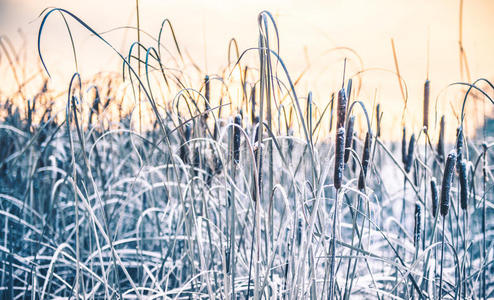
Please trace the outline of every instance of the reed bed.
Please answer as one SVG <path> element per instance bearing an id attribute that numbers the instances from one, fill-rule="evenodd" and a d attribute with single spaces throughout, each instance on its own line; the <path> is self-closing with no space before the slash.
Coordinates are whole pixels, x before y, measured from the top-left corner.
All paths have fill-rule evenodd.
<path id="1" fill-rule="evenodd" d="M 279 54 L 278 28 L 272 15 L 266 11 L 259 13 L 259 45 L 240 52 L 234 40 L 230 44 L 237 56 L 218 74 L 207 74 L 188 68 L 169 19 L 164 21 L 155 45 L 131 44 L 127 56 L 116 51 L 99 33 L 70 11 L 56 8 L 43 11 L 38 45 L 43 41 L 45 20 L 59 14 L 78 23 L 112 49 L 122 62 L 122 74 L 98 76 L 86 81 L 76 72 L 66 90 L 60 93 L 49 88 L 49 67 L 42 59 L 51 53 L 38 52 L 44 69 L 38 76 L 47 79 L 34 96 L 25 95 L 20 77 L 18 93 L 1 97 L 0 154 L 0 293 L 3 299 L 278 299 L 486 299 L 494 297 L 493 204 L 494 136 L 463 131 L 464 107 L 474 96 L 491 106 L 494 93 L 493 85 L 485 78 L 471 83 L 455 83 L 465 88 L 458 98 L 464 104 L 458 120 L 447 120 L 432 104 L 433 95 L 428 77 L 424 87 L 423 131 L 402 127 L 402 143 L 383 140 L 381 122 L 386 115 L 386 106 L 357 96 L 355 77 L 344 79 L 340 91 L 329 91 L 324 107 L 317 107 L 311 93 L 300 89 Z M 171 59 L 163 49 L 162 34 L 168 28 L 173 39 L 166 44 L 175 50 Z M 445 137 L 445 126 L 458 127 L 457 137 Z M 258 65 L 248 65 L 243 62 L 252 52 L 258 56 Z M 28 104 L 22 110 L 11 100 L 21 96 Z M 133 94 L 136 101 L 129 106 L 122 91 Z M 164 100 L 163 89 L 175 96 Z M 183 70 L 166 66 L 170 60 Z M 241 91 L 237 96 L 229 93 L 235 88 Z M 17 56 L 5 46 L 6 55 Z M 57 110 L 54 102 L 66 103 Z"/>

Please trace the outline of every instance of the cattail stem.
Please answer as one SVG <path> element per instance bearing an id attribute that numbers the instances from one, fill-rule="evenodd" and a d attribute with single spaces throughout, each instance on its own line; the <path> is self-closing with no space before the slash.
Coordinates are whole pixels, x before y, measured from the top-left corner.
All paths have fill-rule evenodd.
<path id="1" fill-rule="evenodd" d="M 427 230 L 427 171 L 424 167 L 423 173 L 424 191 L 424 206 L 423 229 L 422 246 L 422 250 L 426 250 L 425 249 Z M 426 134 L 424 145 L 424 162 L 426 166 L 428 162 L 427 149 L 428 151 L 427 144 L 429 137 L 427 131 Z"/>
<path id="2" fill-rule="evenodd" d="M 482 217 L 482 252 L 481 261 L 485 261 L 487 253 L 486 248 L 486 204 L 487 192 L 486 188 L 487 176 L 487 146 L 485 143 L 482 145 L 483 149 L 483 182 Z M 484 266 L 482 269 L 482 278 L 481 276 L 482 286 L 481 290 L 482 294 L 482 299 L 486 299 L 486 269 Z"/>
<path id="3" fill-rule="evenodd" d="M 439 300 L 443 299 L 442 298 L 442 290 L 443 272 L 443 268 L 444 250 L 445 224 L 445 216 L 443 217 L 442 228 L 442 234 L 441 251 L 440 270 L 439 292 Z"/>
<path id="4" fill-rule="evenodd" d="M 334 206 L 333 222 L 332 229 L 332 233 L 330 247 L 331 258 L 330 259 L 330 277 L 329 292 L 328 299 L 332 300 L 336 298 L 334 296 L 335 290 L 335 268 L 336 270 L 335 261 L 335 257 L 336 245 L 335 241 L 336 235 L 336 224 L 337 220 L 338 202 L 338 197 L 340 190 L 340 188 L 336 188 L 336 194 Z"/>

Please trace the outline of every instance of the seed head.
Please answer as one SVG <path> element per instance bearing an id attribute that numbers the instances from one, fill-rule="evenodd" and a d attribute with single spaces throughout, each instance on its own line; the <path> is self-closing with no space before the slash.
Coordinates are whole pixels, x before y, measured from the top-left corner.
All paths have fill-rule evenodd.
<path id="1" fill-rule="evenodd" d="M 238 164 L 240 160 L 240 147 L 241 139 L 240 128 L 238 128 L 242 126 L 242 118 L 239 114 L 235 116 L 234 122 L 236 126 L 234 126 L 233 135 L 233 157 L 235 164 Z"/>
<path id="2" fill-rule="evenodd" d="M 370 135 L 368 132 L 366 135 L 363 152 L 362 157 L 362 168 L 359 176 L 358 187 L 359 190 L 364 190 L 365 188 L 365 180 L 369 163 L 370 156 L 371 140 Z"/>
<path id="3" fill-rule="evenodd" d="M 430 86 L 430 81 L 428 80 L 426 80 L 424 86 L 424 90 L 423 117 L 423 126 L 427 129 L 429 126 L 429 106 Z"/>
<path id="4" fill-rule="evenodd" d="M 344 127 L 340 127 L 337 131 L 335 146 L 335 156 L 334 179 L 334 185 L 336 189 L 340 188 L 342 184 L 342 179 L 344 167 L 344 147 L 345 133 L 345 129 Z"/>
<path id="5" fill-rule="evenodd" d="M 444 137 L 445 131 L 445 119 L 444 114 L 441 118 L 440 123 L 439 136 L 438 140 L 437 149 L 438 158 L 440 162 L 443 162 L 445 157 Z"/>
<path id="6" fill-rule="evenodd" d="M 421 234 L 421 208 L 420 204 L 416 203 L 415 206 L 415 216 L 414 237 L 414 244 L 416 247 L 419 243 Z"/>
<path id="7" fill-rule="evenodd" d="M 468 199 L 468 183 L 467 178 L 468 176 L 467 165 L 465 160 L 461 160 L 459 164 L 458 173 L 459 171 L 460 191 L 460 201 L 461 207 L 464 211 L 465 210 L 467 209 Z"/>
<path id="8" fill-rule="evenodd" d="M 437 186 L 436 179 L 433 177 L 430 182 L 431 190 L 432 209 L 432 214 L 435 219 L 437 215 L 438 206 L 439 204 L 438 195 L 438 191 Z"/>
<path id="9" fill-rule="evenodd" d="M 350 150 L 348 149 L 352 146 L 353 134 L 354 126 L 355 116 L 351 116 L 348 120 L 348 122 L 346 130 L 345 147 L 344 162 L 347 163 L 349 159 L 350 155 Z"/>
<path id="10" fill-rule="evenodd" d="M 452 180 L 453 175 L 455 166 L 456 158 L 456 154 L 453 149 L 448 155 L 444 171 L 442 184 L 441 191 L 441 215 L 446 216 L 449 210 L 450 192 Z"/>
<path id="11" fill-rule="evenodd" d="M 415 142 L 415 138 L 414 134 L 412 134 L 409 142 L 407 156 L 405 166 L 405 170 L 407 173 L 410 172 L 413 161 L 414 147 Z"/>

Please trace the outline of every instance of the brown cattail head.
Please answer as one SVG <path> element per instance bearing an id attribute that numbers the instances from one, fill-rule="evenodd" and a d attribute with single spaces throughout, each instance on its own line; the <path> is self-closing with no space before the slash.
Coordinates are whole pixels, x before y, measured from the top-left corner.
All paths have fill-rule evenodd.
<path id="1" fill-rule="evenodd" d="M 302 220 L 300 217 L 298 220 L 297 227 L 296 242 L 297 246 L 300 246 L 302 239 L 303 225 Z"/>
<path id="2" fill-rule="evenodd" d="M 90 111 L 88 122 L 91 123 L 93 115 L 96 114 L 98 117 L 100 113 L 100 101 L 101 103 L 99 92 L 97 88 L 95 90 L 95 98 L 94 98 L 92 107 Z"/>
<path id="3" fill-rule="evenodd" d="M 423 126 L 427 129 L 429 126 L 429 106 L 430 86 L 430 81 L 428 80 L 426 80 L 424 86 L 424 90 L 423 117 Z"/>
<path id="4" fill-rule="evenodd" d="M 334 185 L 336 189 L 340 188 L 342 184 L 342 179 L 344 167 L 344 159 L 345 131 L 345 127 L 341 127 L 337 129 L 337 130 L 335 146 L 335 156 L 334 179 Z"/>
<path id="5" fill-rule="evenodd" d="M 344 128 L 345 124 L 345 120 L 347 103 L 346 94 L 344 89 L 343 88 L 339 91 L 338 95 L 338 99 L 337 116 L 337 130 L 339 130 L 339 128 Z"/>
<path id="6" fill-rule="evenodd" d="M 206 98 L 206 101 L 204 101 L 204 109 L 207 111 L 209 111 L 211 108 L 209 100 L 210 99 L 209 94 L 209 77 L 207 74 L 204 78 L 204 98 Z M 203 117 L 204 120 L 207 120 L 209 116 L 209 112 L 207 112 L 206 112 Z"/>
<path id="7" fill-rule="evenodd" d="M 179 155 L 181 159 L 185 164 L 189 163 L 189 149 L 187 144 L 186 143 L 190 140 L 191 134 L 191 127 L 192 127 L 190 123 L 186 123 L 184 126 L 182 142 L 182 144 L 180 148 Z"/>
<path id="8" fill-rule="evenodd" d="M 431 190 L 432 214 L 435 219 L 437 215 L 438 206 L 439 204 L 438 195 L 438 191 L 437 186 L 436 179 L 433 177 L 430 182 Z"/>
<path id="9" fill-rule="evenodd" d="M 348 120 L 347 128 L 346 129 L 345 148 L 344 160 L 345 164 L 348 162 L 350 155 L 350 149 L 348 149 L 352 146 L 353 134 L 354 126 L 355 116 L 351 116 Z"/>
<path id="10" fill-rule="evenodd" d="M 415 144 L 415 138 L 414 134 L 412 134 L 409 142 L 407 156 L 405 166 L 405 170 L 407 173 L 410 172 L 413 161 L 414 148 Z"/>
<path id="11" fill-rule="evenodd" d="M 259 129 L 260 125 L 258 124 L 260 120 L 260 118 L 259 116 L 255 116 L 253 124 L 253 128 L 255 128 L 254 137 L 254 142 L 257 142 L 259 138 Z"/>
<path id="12" fill-rule="evenodd" d="M 350 99 L 352 88 L 352 80 L 351 77 L 348 81 L 347 88 L 346 97 L 349 102 L 350 100 Z"/>
<path id="13" fill-rule="evenodd" d="M 444 139 L 445 131 L 445 119 L 444 114 L 441 118 L 440 123 L 439 135 L 437 147 L 437 153 L 439 161 L 442 162 L 444 161 L 445 155 Z"/>
<path id="14" fill-rule="evenodd" d="M 357 140 L 354 136 L 352 144 L 352 148 L 354 152 L 357 152 Z M 354 173 L 356 172 L 356 168 L 357 164 L 355 160 L 354 159 L 352 166 L 352 172 Z"/>
<path id="15" fill-rule="evenodd" d="M 329 131 L 332 131 L 333 125 L 334 106 L 334 93 L 331 94 L 330 107 L 330 114 L 329 127 Z"/>
<path id="16" fill-rule="evenodd" d="M 457 171 L 459 171 L 460 167 L 460 162 L 461 162 L 463 157 L 462 154 L 463 149 L 464 145 L 464 139 L 463 130 L 461 126 L 457 128 L 457 133 L 456 148 L 457 162 L 456 160 Z"/>
<path id="17" fill-rule="evenodd" d="M 359 176 L 358 187 L 359 190 L 364 190 L 365 188 L 365 181 L 370 158 L 371 138 L 369 132 L 366 135 L 363 152 L 362 157 L 362 168 Z"/>
<path id="18" fill-rule="evenodd" d="M 446 216 L 448 212 L 449 208 L 449 201 L 451 185 L 456 161 L 456 154 L 453 149 L 448 155 L 445 166 L 444 171 L 442 184 L 441 191 L 441 215 Z"/>
<path id="19" fill-rule="evenodd" d="M 240 149 L 241 137 L 240 128 L 238 128 L 242 126 L 242 119 L 241 115 L 237 114 L 235 117 L 234 122 L 236 126 L 234 126 L 233 135 L 233 157 L 235 164 L 238 164 L 240 160 Z"/>
<path id="20" fill-rule="evenodd" d="M 42 93 L 46 93 L 48 90 L 48 88 L 47 88 L 49 80 L 47 79 L 45 79 L 45 80 L 42 87 L 41 92 Z"/>
<path id="21" fill-rule="evenodd" d="M 419 203 L 416 203 L 415 206 L 415 216 L 414 237 L 414 245 L 417 247 L 419 244 L 421 233 L 421 207 Z"/>
<path id="22" fill-rule="evenodd" d="M 465 160 L 461 160 L 458 167 L 460 186 L 460 201 L 461 207 L 464 211 L 465 210 L 467 209 L 468 197 L 468 183 L 467 178 L 468 176 L 467 165 Z"/>
<path id="23" fill-rule="evenodd" d="M 252 124 L 254 124 L 256 116 L 255 112 L 256 100 L 256 90 L 255 85 L 254 85 L 251 90 L 250 98 L 251 106 L 251 120 Z"/>
<path id="24" fill-rule="evenodd" d="M 402 149 L 401 147 L 402 155 L 402 162 L 405 166 L 407 162 L 407 149 L 406 132 L 406 127 L 403 127 L 402 142 Z"/>
<path id="25" fill-rule="evenodd" d="M 205 94 L 204 94 L 206 101 L 207 99 L 205 106 L 206 110 L 209 110 L 210 108 L 209 102 L 210 100 L 210 82 L 209 77 L 210 76 L 206 75 L 204 80 L 205 86 Z M 204 115 L 207 116 L 207 115 L 208 114 Z"/>
<path id="26" fill-rule="evenodd" d="M 379 137 L 381 136 L 381 117 L 380 104 L 377 104 L 376 109 L 376 136 Z"/>

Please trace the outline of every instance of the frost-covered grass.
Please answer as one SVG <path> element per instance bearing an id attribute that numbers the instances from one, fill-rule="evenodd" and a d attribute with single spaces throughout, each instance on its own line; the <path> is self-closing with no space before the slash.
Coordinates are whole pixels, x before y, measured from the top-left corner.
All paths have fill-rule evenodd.
<path id="1" fill-rule="evenodd" d="M 478 136 L 459 135 L 463 147 L 452 137 L 439 138 L 439 125 L 415 133 L 405 132 L 402 144 L 381 140 L 380 121 L 384 110 L 366 106 L 352 92 L 352 79 L 343 77 L 343 88 L 323 107 L 316 107 L 309 92 L 298 89 L 277 53 L 277 30 L 269 12 L 260 13 L 259 46 L 247 50 L 260 56 L 258 66 L 245 67 L 242 51 L 220 75 L 210 75 L 199 86 L 183 71 L 166 67 L 159 34 L 155 48 L 132 44 L 128 56 L 122 56 L 124 79 L 114 75 L 100 76 L 86 83 L 76 73 L 65 93 L 58 94 L 44 85 L 36 95 L 28 96 L 27 107 L 22 113 L 7 96 L 2 102 L 3 119 L 0 125 L 0 287 L 3 298 L 28 299 L 76 298 L 87 299 L 131 298 L 221 298 L 351 299 L 468 298 L 493 297 L 493 195 L 493 132 Z M 466 199 L 461 199 L 460 171 L 453 172 L 449 192 L 444 195 L 443 172 L 449 149 L 466 164 Z M 463 96 L 467 104 L 474 94 L 491 106 L 493 94 L 492 84 L 485 80 L 466 85 Z M 343 169 L 335 172 L 335 147 L 336 133 L 345 134 L 347 158 Z M 131 93 L 140 104 L 126 110 L 124 93 Z M 55 9 L 44 12 L 44 19 L 59 11 L 67 18 L 78 19 L 69 12 Z M 174 42 L 178 66 L 183 59 L 178 43 Z M 359 119 L 364 126 L 349 126 L 351 115 Z M 176 96 L 162 100 L 162 89 Z M 433 197 L 431 181 L 437 182 L 437 197 Z M 463 118 L 447 126 L 463 127 Z M 89 25 L 79 22 L 106 43 Z M 335 189 L 335 175 L 342 179 Z M 55 110 L 54 102 L 65 102 Z M 212 85 L 221 86 L 213 94 Z M 43 37 L 44 20 L 39 31 Z M 238 94 L 228 92 L 240 87 Z M 330 124 L 324 133 L 322 124 Z"/>

